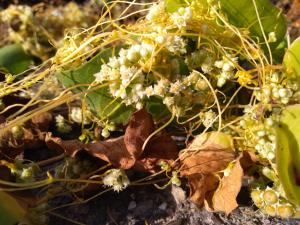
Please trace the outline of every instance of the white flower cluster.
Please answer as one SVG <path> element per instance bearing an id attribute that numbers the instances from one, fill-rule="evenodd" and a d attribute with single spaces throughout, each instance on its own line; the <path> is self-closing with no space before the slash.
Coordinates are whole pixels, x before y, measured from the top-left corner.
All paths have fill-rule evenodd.
<path id="1" fill-rule="evenodd" d="M 261 129 L 256 132 L 255 137 L 257 139 L 257 143 L 255 147 L 255 149 L 259 154 L 260 156 L 269 160 L 272 161 L 275 159 L 276 141 L 276 136 L 268 129 Z M 269 123 L 273 123 L 272 119 L 270 118 L 268 118 Z"/>
<path id="2" fill-rule="evenodd" d="M 258 100 L 264 103 L 268 103 L 271 101 L 278 102 L 284 104 L 288 104 L 295 91 L 299 90 L 298 89 L 298 85 L 295 83 L 289 83 L 286 85 L 281 84 L 280 81 L 280 75 L 277 73 L 273 73 L 268 77 L 267 81 L 269 81 L 267 85 L 263 86 L 259 91 L 254 92 L 257 99 Z"/>
<path id="3" fill-rule="evenodd" d="M 251 146 L 253 146 L 255 150 L 256 150 L 260 157 L 267 159 L 272 162 L 275 158 L 276 142 L 276 136 L 272 130 L 272 126 L 273 127 L 275 122 L 274 121 L 271 117 L 264 119 L 263 123 L 256 121 L 258 120 L 253 120 L 255 116 L 255 112 L 253 113 L 254 112 L 248 114 L 248 117 L 245 117 L 245 119 L 241 120 L 240 124 L 242 128 L 249 131 L 249 132 L 248 136 L 247 134 L 245 140 L 248 140 L 247 141 L 246 145 Z M 251 109 L 254 111 L 256 110 Z M 253 138 L 250 137 L 252 136 Z"/>
<path id="4" fill-rule="evenodd" d="M 190 7 L 186 7 L 184 8 L 182 7 L 178 9 L 178 11 L 171 14 L 171 18 L 174 24 L 180 29 L 187 26 L 187 22 L 191 20 L 193 16 L 192 11 Z"/>
<path id="5" fill-rule="evenodd" d="M 127 187 L 130 183 L 130 182 L 124 170 L 118 169 L 109 169 L 105 174 L 105 175 L 102 180 L 104 185 L 109 187 L 113 187 L 113 190 L 118 192 L 121 191 Z"/>
<path id="6" fill-rule="evenodd" d="M 108 63 L 101 66 L 100 72 L 94 74 L 96 82 L 101 83 L 111 81 L 109 88 L 110 94 L 114 97 L 121 98 L 126 105 L 135 105 L 137 109 L 141 109 L 143 107 L 142 100 L 144 98 L 145 94 L 143 83 L 145 78 L 143 73 L 141 69 L 136 66 L 141 61 L 146 61 L 150 57 L 154 50 L 154 46 L 150 44 L 146 43 L 142 43 L 141 45 L 137 44 L 132 46 L 128 49 L 121 49 L 119 53 L 119 57 L 111 57 Z"/>
<path id="7" fill-rule="evenodd" d="M 218 78 L 217 85 L 218 87 L 222 87 L 226 82 L 228 80 L 233 78 L 234 76 L 235 63 L 237 62 L 238 58 L 230 55 L 226 55 L 228 56 L 223 56 L 223 59 L 221 60 L 215 61 L 214 66 L 219 69 L 220 69 L 220 74 Z"/>
<path id="8" fill-rule="evenodd" d="M 171 53 L 178 54 L 183 54 L 187 53 L 186 47 L 187 43 L 186 42 L 182 37 L 179 36 L 169 37 L 166 43 L 166 47 Z"/>
<path id="9" fill-rule="evenodd" d="M 210 110 L 206 112 L 201 116 L 202 118 L 202 122 L 205 127 L 208 128 L 212 127 L 213 124 L 217 116 L 217 115 L 214 111 Z"/>

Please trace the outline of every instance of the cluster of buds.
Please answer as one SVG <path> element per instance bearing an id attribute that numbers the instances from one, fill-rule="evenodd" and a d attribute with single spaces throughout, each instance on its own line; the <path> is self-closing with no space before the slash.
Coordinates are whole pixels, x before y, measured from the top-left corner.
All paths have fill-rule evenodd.
<path id="1" fill-rule="evenodd" d="M 238 59 L 239 58 L 228 55 L 229 56 L 224 56 L 222 60 L 215 61 L 214 66 L 220 69 L 220 74 L 217 81 L 217 85 L 218 87 L 222 87 L 226 82 L 228 80 L 233 78 L 235 73 L 234 71 L 235 67 L 235 62 L 236 64 Z"/>
<path id="2" fill-rule="evenodd" d="M 265 188 L 267 189 L 256 188 L 251 191 L 251 197 L 255 205 L 265 213 L 271 216 L 278 216 L 284 218 L 289 218 L 295 216 L 299 210 L 295 206 L 290 203 L 288 203 L 285 199 L 281 197 L 278 191 L 269 187 Z"/>
<path id="3" fill-rule="evenodd" d="M 282 84 L 281 79 L 282 81 L 282 75 L 281 75 L 276 72 L 269 75 L 266 80 L 267 82 L 258 92 L 258 90 L 254 92 L 257 99 L 258 100 L 264 103 L 275 102 L 283 104 L 288 104 L 295 91 L 299 90 L 298 89 L 298 85 L 296 83 L 290 82 L 286 84 Z"/>

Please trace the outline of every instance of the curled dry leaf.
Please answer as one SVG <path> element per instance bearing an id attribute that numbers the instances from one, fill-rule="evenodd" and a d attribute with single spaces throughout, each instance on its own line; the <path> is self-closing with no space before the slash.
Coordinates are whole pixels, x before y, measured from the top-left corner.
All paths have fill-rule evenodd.
<path id="1" fill-rule="evenodd" d="M 131 117 L 125 133 L 124 140 L 127 149 L 130 154 L 134 156 L 134 158 L 138 158 L 142 153 L 142 147 L 144 143 L 149 136 L 150 134 L 154 132 L 155 128 L 154 122 L 151 115 L 144 109 L 143 109 L 134 113 Z"/>
<path id="2" fill-rule="evenodd" d="M 172 163 L 178 156 L 179 151 L 177 146 L 175 142 L 168 133 L 164 132 L 158 136 L 153 138 L 149 143 L 146 148 L 141 157 L 141 159 L 137 160 L 136 164 L 135 164 L 134 168 L 139 171 L 144 171 L 153 172 L 151 173 L 157 172 L 160 168 L 158 165 L 161 160 L 168 162 L 171 166 Z"/>
<path id="3" fill-rule="evenodd" d="M 90 154 L 105 161 L 110 163 L 115 167 L 125 169 L 129 169 L 133 167 L 137 170 L 142 171 L 154 172 L 157 168 L 158 160 L 163 160 L 167 161 L 176 159 L 178 156 L 178 150 L 176 144 L 168 134 L 163 132 L 152 139 L 146 147 L 144 153 L 142 150 L 143 143 L 147 138 L 155 129 L 154 123 L 149 113 L 145 110 L 140 110 L 132 115 L 124 136 L 103 141 L 96 141 L 85 145 L 77 140 L 72 140 L 64 141 L 59 138 L 55 138 L 48 134 L 46 138 L 47 146 L 51 149 L 58 149 L 62 150 L 71 156 L 75 156 L 79 150 L 85 150 Z"/>
<path id="4" fill-rule="evenodd" d="M 241 156 L 235 163 L 227 176 L 223 176 L 221 180 L 220 181 L 218 188 L 214 193 L 212 200 L 212 207 L 214 211 L 220 211 L 224 212 L 228 214 L 238 207 L 238 202 L 237 204 L 236 198 L 238 194 L 240 191 L 242 184 L 242 180 L 244 173 L 240 161 Z"/>
<path id="5" fill-rule="evenodd" d="M 199 206 L 202 206 L 204 202 L 206 199 L 210 199 L 214 191 L 217 189 L 219 180 L 218 179 L 214 174 L 205 174 L 207 175 L 201 174 L 193 174 L 188 176 L 188 179 L 190 191 L 190 200 L 194 203 Z"/>
<path id="6" fill-rule="evenodd" d="M 89 153 L 105 161 L 109 162 L 115 167 L 124 169 L 128 169 L 132 167 L 135 163 L 136 162 L 136 158 L 132 155 L 129 152 L 126 147 L 123 136 L 114 139 L 110 139 L 104 142 L 95 142 L 88 145 L 86 147 Z"/>
<path id="7" fill-rule="evenodd" d="M 217 172 L 222 170 L 226 168 L 229 162 L 235 159 L 235 155 L 232 138 L 228 135 L 220 132 L 210 132 L 196 137 L 187 149 L 183 150 L 180 155 L 181 167 L 180 171 L 182 176 L 188 176 L 194 174 L 209 174 Z"/>
<path id="8" fill-rule="evenodd" d="M 196 205 L 203 206 L 204 201 L 207 197 L 211 196 L 210 192 L 214 191 L 218 185 L 218 179 L 215 174 L 223 170 L 227 167 L 229 163 L 235 159 L 235 153 L 232 138 L 231 136 L 220 132 L 209 132 L 196 137 L 189 147 L 183 151 L 181 153 L 179 157 L 181 166 L 180 170 L 181 176 L 187 176 L 189 181 L 190 189 L 190 198 Z"/>

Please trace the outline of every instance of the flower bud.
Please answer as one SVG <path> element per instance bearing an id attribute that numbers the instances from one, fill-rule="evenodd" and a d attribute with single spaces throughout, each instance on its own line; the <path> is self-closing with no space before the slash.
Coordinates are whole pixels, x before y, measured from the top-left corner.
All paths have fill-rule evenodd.
<path id="1" fill-rule="evenodd" d="M 263 198 L 261 197 L 262 191 L 258 190 L 259 189 L 255 189 L 251 191 L 251 197 L 254 203 L 257 207 L 261 207 L 263 204 Z"/>
<path id="2" fill-rule="evenodd" d="M 294 211 L 294 207 L 293 209 L 292 205 L 288 204 L 286 204 L 278 206 L 278 215 L 281 217 L 285 218 L 289 218 L 293 216 L 295 212 Z"/>
<path id="3" fill-rule="evenodd" d="M 101 133 L 101 134 L 104 138 L 108 138 L 110 135 L 110 133 L 108 129 L 106 128 L 104 128 Z"/>
<path id="4" fill-rule="evenodd" d="M 266 189 L 268 190 L 264 191 L 263 196 L 263 200 L 268 204 L 274 204 L 278 202 L 278 197 L 275 191 L 271 189 Z"/>
<path id="5" fill-rule="evenodd" d="M 270 205 L 266 205 L 263 210 L 265 213 L 271 216 L 276 216 L 277 212 L 276 213 L 277 209 L 276 211 L 276 206 Z"/>

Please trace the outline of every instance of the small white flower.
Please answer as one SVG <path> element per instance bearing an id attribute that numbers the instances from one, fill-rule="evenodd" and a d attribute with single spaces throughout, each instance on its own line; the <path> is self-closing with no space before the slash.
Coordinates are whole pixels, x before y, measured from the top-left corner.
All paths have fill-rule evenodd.
<path id="1" fill-rule="evenodd" d="M 270 32 L 268 35 L 268 42 L 270 43 L 278 41 L 277 40 L 276 33 L 274 32 Z"/>
<path id="2" fill-rule="evenodd" d="M 58 132 L 63 133 L 68 133 L 72 130 L 71 126 L 67 123 L 64 117 L 60 115 L 58 115 L 55 117 L 56 125 Z"/>
<path id="3" fill-rule="evenodd" d="M 150 21 L 158 19 L 160 14 L 164 11 L 164 7 L 162 3 L 158 4 L 154 4 L 150 9 L 147 15 L 146 14 L 146 18 L 149 22 Z"/>
<path id="4" fill-rule="evenodd" d="M 223 60 L 218 60 L 220 61 L 215 61 L 214 65 L 216 65 L 214 66 L 221 69 L 222 68 L 224 64 Z"/>
<path id="5" fill-rule="evenodd" d="M 139 51 L 135 51 L 132 47 L 130 50 L 129 48 L 127 55 L 127 59 L 132 62 L 137 62 L 140 58 L 140 53 Z"/>
<path id="6" fill-rule="evenodd" d="M 177 54 L 185 54 L 187 52 L 186 49 L 186 41 L 182 38 L 179 36 L 174 36 L 173 38 L 169 39 L 169 40 L 166 45 L 166 48 L 171 52 Z"/>
<path id="7" fill-rule="evenodd" d="M 164 36 L 160 35 L 156 37 L 155 40 L 158 44 L 162 44 L 166 41 L 165 40 Z"/>
<path id="8" fill-rule="evenodd" d="M 109 187 L 113 187 L 114 191 L 118 191 L 117 192 L 121 191 L 127 187 L 130 183 L 130 182 L 124 170 L 118 169 L 111 169 L 106 172 L 105 175 L 102 180 L 104 185 Z"/>
<path id="9" fill-rule="evenodd" d="M 149 97 L 153 95 L 154 93 L 153 87 L 151 86 L 150 86 L 146 88 L 145 91 L 146 96 Z"/>
<path id="10" fill-rule="evenodd" d="M 182 84 L 178 79 L 175 83 L 171 83 L 169 91 L 174 94 L 179 94 L 179 93 L 184 87 Z"/>
<path id="11" fill-rule="evenodd" d="M 174 24 L 179 28 L 185 27 L 188 21 L 192 19 L 193 15 L 192 16 L 192 11 L 190 7 L 187 7 L 185 8 L 182 7 L 178 9 L 178 11 L 171 14 L 171 18 Z"/>
<path id="12" fill-rule="evenodd" d="M 228 72 L 233 70 L 233 68 L 231 64 L 227 62 L 225 62 L 222 67 L 222 70 Z"/>
<path id="13" fill-rule="evenodd" d="M 220 87 L 224 86 L 224 85 L 226 82 L 226 78 L 222 76 L 220 76 L 217 81 L 217 86 Z"/>
<path id="14" fill-rule="evenodd" d="M 105 138 L 108 138 L 110 135 L 110 133 L 108 129 L 107 128 L 103 128 L 105 129 L 102 129 L 101 136 Z"/>
<path id="15" fill-rule="evenodd" d="M 73 121 L 80 124 L 82 123 L 82 117 L 83 117 L 82 113 L 82 109 L 79 107 L 72 107 L 71 110 L 70 117 L 72 120 Z"/>
<path id="16" fill-rule="evenodd" d="M 279 77 L 278 73 L 272 73 L 270 78 L 271 82 L 276 83 L 280 82 L 279 81 Z"/>
<path id="17" fill-rule="evenodd" d="M 174 105 L 175 102 L 174 97 L 165 97 L 163 101 L 163 103 L 168 107 L 172 107 L 170 106 Z"/>
<path id="18" fill-rule="evenodd" d="M 136 104 L 136 108 L 137 110 L 141 110 L 143 107 L 143 103 L 139 102 L 137 103 Z"/>
<path id="19" fill-rule="evenodd" d="M 118 59 L 116 57 L 112 57 L 108 60 L 110 61 L 106 64 L 108 65 L 112 68 L 117 69 L 115 68 L 119 68 L 120 65 Z"/>
<path id="20" fill-rule="evenodd" d="M 203 121 L 203 125 L 208 128 L 209 126 L 210 128 L 213 124 L 213 120 L 214 121 L 217 115 L 216 114 L 216 113 L 211 110 L 210 110 L 206 112 L 205 111 Z"/>
<path id="21" fill-rule="evenodd" d="M 283 88 L 280 88 L 278 91 L 279 96 L 282 98 L 287 97 L 288 93 L 287 89 Z"/>

